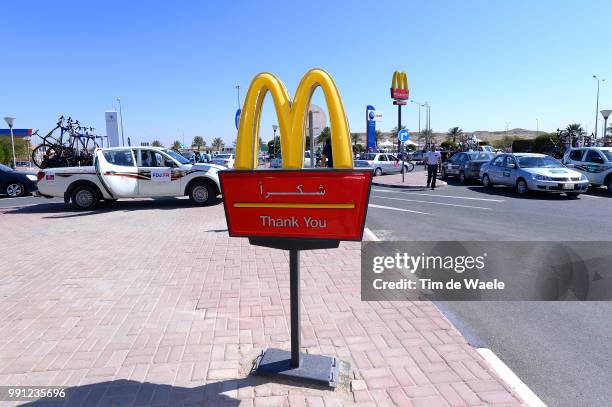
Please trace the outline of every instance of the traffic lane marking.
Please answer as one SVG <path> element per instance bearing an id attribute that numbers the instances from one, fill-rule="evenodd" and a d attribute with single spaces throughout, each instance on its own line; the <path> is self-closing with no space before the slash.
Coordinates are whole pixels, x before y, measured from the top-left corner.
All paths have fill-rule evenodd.
<path id="1" fill-rule="evenodd" d="M 428 213 L 400 208 L 386 206 L 373 204 L 369 204 L 368 207 L 382 209 L 394 210 L 413 213 L 427 215 L 431 215 Z"/>
<path id="2" fill-rule="evenodd" d="M 395 193 L 411 195 L 419 195 L 433 197 L 440 197 L 458 199 L 474 200 L 494 202 L 504 202 L 505 200 L 486 198 L 481 198 L 467 197 L 457 196 L 445 195 L 435 194 L 421 193 L 405 191 L 393 191 L 377 189 L 372 189 L 372 191 L 386 193 Z"/>
<path id="3" fill-rule="evenodd" d="M 364 233 L 373 241 L 380 241 L 380 238 L 373 233 L 369 228 L 365 227 L 364 229 Z"/>
<path id="4" fill-rule="evenodd" d="M 492 208 L 483 207 L 467 205 L 455 204 L 446 203 L 430 201 L 414 200 L 413 199 L 399 198 L 380 196 L 373 196 L 373 198 L 396 200 L 408 202 L 423 203 L 435 205 L 439 205 L 457 207 L 477 209 L 488 210 L 492 210 Z"/>

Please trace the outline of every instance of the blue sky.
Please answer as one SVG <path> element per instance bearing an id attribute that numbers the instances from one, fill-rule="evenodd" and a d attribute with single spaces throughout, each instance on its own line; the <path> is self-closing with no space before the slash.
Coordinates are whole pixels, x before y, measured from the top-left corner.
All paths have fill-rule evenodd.
<path id="1" fill-rule="evenodd" d="M 277 74 L 292 94 L 304 72 L 313 67 L 322 67 L 332 74 L 342 96 L 352 131 L 365 131 L 365 105 L 372 104 L 384 115 L 379 127 L 387 131 L 396 125 L 397 113 L 388 96 L 392 72 L 398 68 L 408 73 L 412 98 L 431 103 L 433 131 L 444 131 L 455 124 L 466 130 L 503 130 L 505 126 L 535 129 L 538 118 L 540 130 L 553 130 L 570 122 L 580 122 L 591 132 L 595 123 L 595 74 L 608 79 L 601 87 L 600 108 L 612 108 L 612 4 L 608 1 L 421 1 L 339 2 L 314 0 L 290 2 L 249 1 L 211 2 L 177 0 L 170 2 L 143 1 L 65 2 L 56 1 L 10 2 L 3 3 L 3 26 L 0 32 L 4 60 L 0 69 L 3 95 L 0 105 L 0 115 L 16 115 L 18 126 L 49 131 L 60 114 L 71 115 L 104 131 L 104 111 L 110 109 L 118 95 L 123 102 L 125 133 L 135 142 L 159 139 L 166 143 L 202 135 L 208 142 L 219 135 L 229 143 L 235 138 L 234 115 L 237 106 L 235 84 L 241 84 L 244 93 L 254 75 L 264 70 Z M 271 139 L 272 103 L 265 104 L 260 134 L 265 139 Z M 418 125 L 416 104 L 404 109 L 404 124 L 415 131 Z M 321 100 L 320 90 L 315 95 L 315 103 Z"/>

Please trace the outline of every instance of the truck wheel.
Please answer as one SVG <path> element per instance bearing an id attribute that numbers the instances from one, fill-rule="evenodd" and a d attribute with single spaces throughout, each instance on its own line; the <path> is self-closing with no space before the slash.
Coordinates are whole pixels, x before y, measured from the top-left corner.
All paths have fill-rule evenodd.
<path id="1" fill-rule="evenodd" d="M 199 206 L 203 206 L 208 204 L 214 196 L 210 186 L 203 182 L 194 182 L 190 187 L 189 194 L 190 200 L 195 204 Z"/>
<path id="2" fill-rule="evenodd" d="M 89 186 L 78 186 L 72 191 L 71 198 L 72 202 L 78 209 L 85 210 L 90 210 L 95 208 L 98 204 L 99 198 L 97 191 L 93 188 Z"/>

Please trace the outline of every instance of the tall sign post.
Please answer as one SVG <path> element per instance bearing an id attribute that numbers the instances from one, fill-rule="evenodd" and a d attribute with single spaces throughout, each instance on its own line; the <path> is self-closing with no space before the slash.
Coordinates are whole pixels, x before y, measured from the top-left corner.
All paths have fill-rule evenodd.
<path id="1" fill-rule="evenodd" d="M 394 105 L 397 105 L 398 109 L 398 123 L 397 127 L 398 131 L 398 155 L 402 153 L 403 144 L 400 140 L 399 133 L 402 128 L 401 119 L 401 107 L 407 104 L 407 100 L 409 99 L 409 92 L 407 76 L 406 72 L 395 71 L 392 78 L 391 95 Z M 402 182 L 404 182 L 405 172 L 404 159 L 402 154 Z"/>
<path id="2" fill-rule="evenodd" d="M 321 69 L 312 69 L 304 75 L 291 102 L 285 87 L 279 79 L 270 73 L 261 73 L 254 78 L 246 95 L 239 124 L 234 169 L 219 172 L 229 236 L 248 237 L 251 244 L 290 251 L 290 267 L 291 351 L 271 348 L 266 350 L 257 362 L 257 374 L 335 387 L 338 381 L 339 363 L 334 357 L 300 353 L 300 297 L 299 254 L 301 250 L 336 248 L 342 240 L 361 241 L 372 179 L 372 171 L 353 169 L 350 134 L 344 109 L 337 89 L 330 75 Z M 305 139 L 309 101 L 317 87 L 321 88 L 327 101 L 332 138 L 333 169 L 304 169 Z M 259 139 L 259 124 L 262 102 L 269 91 L 272 97 L 277 115 L 280 134 L 282 169 L 256 169 L 257 163 L 256 149 Z"/>
<path id="3" fill-rule="evenodd" d="M 376 133 L 376 115 L 375 108 L 369 104 L 366 108 L 366 150 L 369 152 L 376 151 L 377 146 Z"/>

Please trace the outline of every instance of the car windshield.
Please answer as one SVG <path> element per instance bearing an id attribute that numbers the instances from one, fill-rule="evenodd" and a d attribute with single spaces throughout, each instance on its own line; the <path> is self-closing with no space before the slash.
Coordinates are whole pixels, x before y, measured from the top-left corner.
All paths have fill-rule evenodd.
<path id="1" fill-rule="evenodd" d="M 470 160 L 477 161 L 487 161 L 495 157 L 495 153 L 479 152 L 469 153 Z"/>
<path id="2" fill-rule="evenodd" d="M 601 152 L 605 155 L 608 160 L 608 161 L 612 162 L 612 150 L 601 150 Z"/>
<path id="3" fill-rule="evenodd" d="M 564 167 L 560 162 L 553 158 L 549 156 L 540 157 L 534 156 L 523 156 L 518 158 L 517 156 L 520 168 L 553 168 Z"/>
<path id="4" fill-rule="evenodd" d="M 376 155 L 377 154 L 371 153 L 365 153 L 367 154 L 363 154 L 358 158 L 361 160 L 366 160 L 371 161 L 375 159 Z"/>
<path id="5" fill-rule="evenodd" d="M 13 169 L 5 165 L 1 164 L 0 165 L 0 171 L 6 172 L 11 171 L 13 171 Z"/>
<path id="6" fill-rule="evenodd" d="M 164 149 L 163 151 L 170 156 L 180 163 L 182 164 L 186 164 L 190 163 L 190 160 L 184 157 L 184 156 L 177 152 L 172 150 Z"/>

